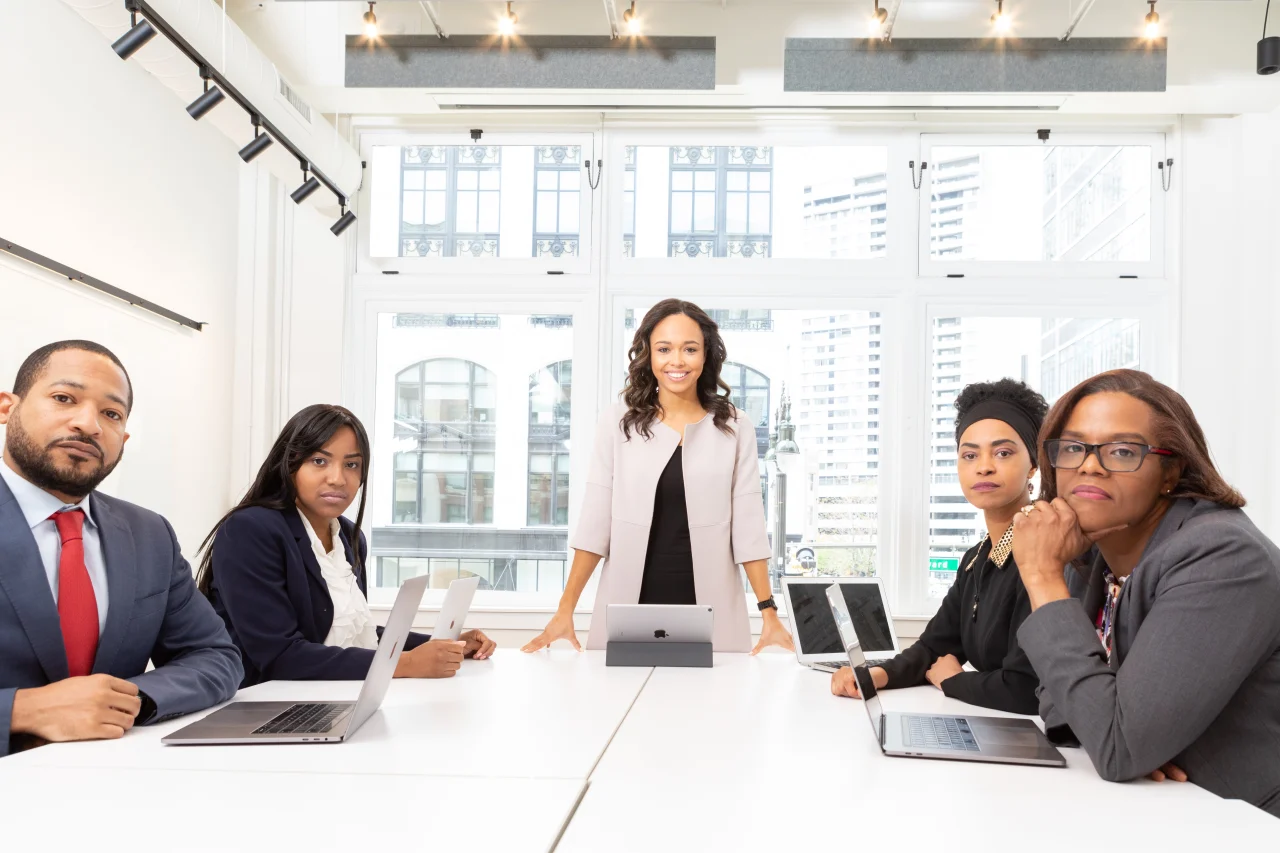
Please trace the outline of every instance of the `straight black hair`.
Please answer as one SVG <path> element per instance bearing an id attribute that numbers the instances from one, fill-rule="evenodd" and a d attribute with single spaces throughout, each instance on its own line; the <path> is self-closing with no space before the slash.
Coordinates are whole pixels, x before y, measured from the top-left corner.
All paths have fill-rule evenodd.
<path id="1" fill-rule="evenodd" d="M 297 493 L 293 477 L 304 463 L 327 443 L 340 428 L 348 427 L 353 430 L 362 459 L 359 506 L 355 524 L 355 539 L 358 539 L 364 516 L 370 455 L 370 445 L 366 430 L 358 418 L 349 410 L 335 405 L 317 404 L 302 409 L 287 422 L 264 461 L 253 483 L 239 503 L 220 519 L 200 546 L 202 554 L 197 575 L 197 587 L 207 597 L 211 596 L 213 580 L 212 564 L 213 544 L 217 534 L 234 512 L 250 507 L 261 507 L 282 511 L 292 511 L 296 508 Z M 357 576 L 361 573 L 363 561 L 357 541 L 352 541 L 353 571 Z"/>

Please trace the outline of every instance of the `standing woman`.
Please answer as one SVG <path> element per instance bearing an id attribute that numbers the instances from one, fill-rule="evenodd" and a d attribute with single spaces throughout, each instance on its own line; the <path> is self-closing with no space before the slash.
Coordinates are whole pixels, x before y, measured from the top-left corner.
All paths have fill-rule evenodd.
<path id="1" fill-rule="evenodd" d="M 364 514 L 370 447 L 364 427 L 348 409 L 330 405 L 312 405 L 296 413 L 284 427 L 243 499 L 215 527 L 206 539 L 196 584 L 213 605 L 241 653 L 245 674 L 242 688 L 268 680 L 360 680 L 366 677 L 382 630 L 374 624 L 366 599 L 367 542 L 359 531 Z M 495 645 L 478 631 L 467 631 L 458 642 L 433 641 L 426 635 L 411 633 L 397 664 L 395 677 L 448 677 L 456 672 L 464 656 L 486 658 Z M 359 492 L 360 501 L 355 524 L 343 516 Z"/>
<path id="2" fill-rule="evenodd" d="M 531 653 L 564 638 L 580 649 L 572 621 L 573 609 L 598 562 L 605 560 L 588 639 L 588 649 L 605 648 L 607 605 L 614 603 L 710 605 L 714 610 L 713 645 L 715 652 L 758 652 L 771 644 L 793 649 L 791 637 L 778 618 L 767 570 L 771 549 L 767 539 L 754 427 L 729 401 L 729 387 L 719 375 L 727 353 L 716 324 L 701 308 L 689 302 L 669 298 L 655 305 L 642 320 L 629 351 L 630 365 L 622 403 L 608 408 L 599 421 L 582 513 L 570 545 L 576 552 L 558 610 L 543 632 L 523 649 Z M 752 648 L 745 600 L 736 565 L 743 565 L 764 620 L 760 641 Z"/>
<path id="3" fill-rule="evenodd" d="M 1216 471 L 1202 430 L 1186 401 L 1176 392 L 1137 370 L 1116 370 L 1088 379 L 1066 394 L 1049 413 L 1043 432 L 1043 500 L 1015 518 L 1014 550 L 1033 611 L 1018 632 L 1042 685 L 1041 710 L 1050 739 L 1079 741 L 1102 778 L 1119 782 L 1147 775 L 1191 781 L 1224 798 L 1242 799 L 1280 818 L 1280 551 L 1241 510 L 1245 499 Z M 1088 553 L 1087 569 L 1063 576 L 1062 565 Z"/>
<path id="4" fill-rule="evenodd" d="M 1031 501 L 1031 481 L 1037 470 L 1037 437 L 1048 407 L 1042 396 L 1021 382 L 1003 378 L 997 382 L 972 384 L 964 388 L 955 401 L 959 484 L 969 504 L 983 511 L 987 534 L 963 556 L 953 585 L 916 643 L 902 653 L 870 671 L 877 689 L 890 689 L 931 683 L 950 697 L 979 706 L 1023 714 L 1036 714 L 1038 678 L 1017 640 L 1017 630 L 1030 612 L 1030 604 L 1011 552 L 1014 519 Z M 858 689 L 849 667 L 843 667 L 832 676 L 832 693 L 858 698 Z M 963 663 L 970 662 L 976 671 L 963 671 Z"/>

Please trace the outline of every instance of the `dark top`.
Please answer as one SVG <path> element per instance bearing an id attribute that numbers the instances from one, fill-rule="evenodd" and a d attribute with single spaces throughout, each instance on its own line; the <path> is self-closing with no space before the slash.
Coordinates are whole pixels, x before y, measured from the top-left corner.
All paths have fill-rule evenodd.
<path id="1" fill-rule="evenodd" d="M 1038 677 L 1017 640 L 1017 630 L 1030 613 L 1030 603 L 1012 553 L 1001 568 L 989 559 L 992 543 L 988 538 L 965 553 L 954 583 L 917 642 L 882 666 L 889 677 L 887 688 L 909 687 L 927 683 L 926 672 L 939 657 L 952 653 L 962 664 L 970 661 L 977 671 L 956 674 L 942 682 L 943 694 L 971 704 L 1014 713 L 1036 714 Z"/>
<path id="2" fill-rule="evenodd" d="M 658 480 L 639 600 L 639 604 L 696 604 L 696 597 L 690 536 L 683 478 L 682 447 L 678 446 Z"/>
<path id="3" fill-rule="evenodd" d="M 363 680 L 373 660 L 374 650 L 323 645 L 333 621 L 333 604 L 298 510 L 279 511 L 255 506 L 233 513 L 218 532 L 212 547 L 213 584 L 210 600 L 241 654 L 244 671 L 243 688 L 268 680 Z M 340 517 L 341 538 L 347 560 L 354 567 L 351 539 L 356 532 L 351 521 Z M 362 561 L 356 579 L 361 592 L 368 594 L 363 566 L 368 550 L 362 533 L 357 537 Z M 428 635 L 411 633 L 403 649 L 410 650 L 430 639 Z"/>
<path id="4" fill-rule="evenodd" d="M 1102 777 L 1113 782 L 1139 778 L 1170 761 L 1185 771 L 1191 782 L 1222 797 L 1244 800 L 1280 818 L 1280 599 L 1280 551 L 1243 512 L 1201 499 L 1175 498 L 1119 593 L 1109 662 L 1095 630 L 1096 614 L 1105 602 L 1107 564 L 1096 549 L 1086 570 L 1068 572 L 1068 589 L 1079 601 L 1066 599 L 1041 605 L 1022 625 L 1018 637 L 1042 677 L 1041 710 L 1050 740 L 1077 739 Z"/>

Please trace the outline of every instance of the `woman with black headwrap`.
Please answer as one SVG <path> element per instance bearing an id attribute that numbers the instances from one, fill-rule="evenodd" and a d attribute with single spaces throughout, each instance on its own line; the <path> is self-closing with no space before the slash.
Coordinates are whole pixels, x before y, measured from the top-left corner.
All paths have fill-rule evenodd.
<path id="1" fill-rule="evenodd" d="M 1031 503 L 1032 480 L 1037 466 L 1037 437 L 1048 408 L 1044 398 L 1021 382 L 1005 379 L 966 386 L 955 402 L 959 481 L 967 502 L 983 511 L 988 534 L 964 555 L 951 589 L 915 644 L 870 672 L 878 689 L 890 689 L 932 683 L 948 696 L 976 705 L 1021 714 L 1037 714 L 1037 675 L 1017 641 L 1016 632 L 1030 612 L 1029 599 L 1012 556 L 1012 521 L 1020 508 Z M 832 693 L 858 698 L 858 689 L 850 668 L 844 667 L 832 676 Z M 970 662 L 976 671 L 964 671 L 963 663 Z"/>

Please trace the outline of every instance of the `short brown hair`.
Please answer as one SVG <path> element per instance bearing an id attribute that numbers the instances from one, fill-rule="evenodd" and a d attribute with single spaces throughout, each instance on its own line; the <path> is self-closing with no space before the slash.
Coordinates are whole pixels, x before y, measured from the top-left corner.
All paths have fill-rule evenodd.
<path id="1" fill-rule="evenodd" d="M 1039 437 L 1041 458 L 1048 459 L 1043 450 L 1046 442 L 1060 437 L 1075 407 L 1085 398 L 1095 394 L 1110 392 L 1126 394 L 1146 404 L 1152 410 L 1155 433 L 1151 440 L 1159 446 L 1175 452 L 1176 457 L 1159 457 L 1164 465 L 1182 464 L 1181 475 L 1170 496 L 1208 500 L 1226 507 L 1239 508 L 1245 506 L 1245 498 L 1227 483 L 1213 463 L 1203 431 L 1189 405 L 1180 394 L 1143 371 L 1121 369 L 1101 373 L 1079 384 L 1056 402 L 1048 414 Z M 1057 498 L 1056 471 L 1050 464 L 1041 471 L 1043 500 Z"/>

